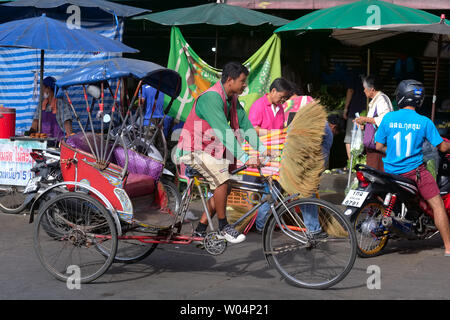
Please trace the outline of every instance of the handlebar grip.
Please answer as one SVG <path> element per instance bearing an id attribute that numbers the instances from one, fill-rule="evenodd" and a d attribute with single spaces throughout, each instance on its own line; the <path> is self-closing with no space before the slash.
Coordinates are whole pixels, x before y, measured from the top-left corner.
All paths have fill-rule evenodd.
<path id="1" fill-rule="evenodd" d="M 246 165 L 244 165 L 240 167 L 232 171 L 231 170 L 231 174 L 233 174 L 233 175 L 238 173 L 239 172 L 244 170 L 248 168 L 248 166 Z"/>

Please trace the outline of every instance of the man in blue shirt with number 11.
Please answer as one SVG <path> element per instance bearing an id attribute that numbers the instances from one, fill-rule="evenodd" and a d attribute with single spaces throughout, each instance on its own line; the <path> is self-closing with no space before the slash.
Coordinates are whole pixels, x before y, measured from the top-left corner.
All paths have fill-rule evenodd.
<path id="1" fill-rule="evenodd" d="M 398 86 L 396 92 L 397 104 L 400 110 L 386 114 L 381 123 L 375 135 L 376 149 L 387 154 L 383 159 L 385 171 L 392 174 L 401 175 L 416 181 L 420 194 L 429 204 L 433 210 L 435 225 L 439 230 L 445 246 L 445 256 L 450 256 L 450 227 L 447 213 L 436 182 L 431 174 L 424 165 L 422 147 L 425 139 L 442 152 L 450 152 L 450 144 L 443 140 L 432 121 L 428 118 L 417 113 L 415 109 L 420 107 L 424 100 L 425 94 L 423 84 L 414 80 L 404 80 Z M 420 179 L 416 180 L 419 175 Z"/>

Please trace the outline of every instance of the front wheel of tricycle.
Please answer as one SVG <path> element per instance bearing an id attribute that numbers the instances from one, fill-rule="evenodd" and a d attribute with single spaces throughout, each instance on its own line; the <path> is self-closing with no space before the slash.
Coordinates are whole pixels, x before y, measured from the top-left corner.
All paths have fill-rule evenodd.
<path id="1" fill-rule="evenodd" d="M 86 194 L 77 192 L 68 192 L 59 195 L 45 203 L 42 207 L 35 225 L 34 244 L 35 251 L 40 261 L 46 270 L 59 280 L 67 282 L 71 281 L 75 283 L 87 283 L 93 281 L 106 272 L 113 262 L 117 249 L 117 232 L 114 220 L 103 204 Z M 109 254 L 105 256 L 98 251 L 99 246 Z"/>
<path id="2" fill-rule="evenodd" d="M 265 226 L 263 239 L 266 257 L 271 265 L 292 285 L 305 288 L 316 289 L 326 289 L 340 282 L 351 270 L 355 261 L 357 248 L 356 239 L 352 226 L 341 212 L 335 206 L 328 202 L 320 199 L 312 198 L 308 199 L 299 199 L 282 205 L 277 211 L 277 219 L 272 216 Z"/>

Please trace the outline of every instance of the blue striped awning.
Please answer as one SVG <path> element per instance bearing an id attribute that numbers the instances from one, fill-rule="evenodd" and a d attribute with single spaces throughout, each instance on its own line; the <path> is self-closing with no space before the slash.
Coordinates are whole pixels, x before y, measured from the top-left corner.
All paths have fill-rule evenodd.
<path id="1" fill-rule="evenodd" d="M 0 48 L 0 105 L 9 108 L 16 108 L 16 135 L 20 135 L 30 128 L 35 110 L 38 104 L 39 92 L 40 50 L 11 48 Z M 103 60 L 121 56 L 121 53 L 102 53 L 96 54 L 79 52 L 47 51 L 45 55 L 45 60 L 44 77 L 49 76 L 54 76 L 57 80 L 63 73 L 93 61 L 99 60 Z M 118 20 L 112 19 L 107 20 L 103 19 L 100 21 L 81 21 L 81 27 L 87 28 L 111 39 L 122 41 L 123 32 L 123 19 Z M 69 92 L 75 108 L 82 121 L 87 118 L 86 106 L 83 93 L 80 88 L 72 88 Z M 112 106 L 113 99 L 110 95 L 105 95 L 105 109 Z M 62 14 L 58 20 L 66 22 L 67 16 Z M 79 129 L 76 121 L 73 121 L 73 127 L 75 131 Z M 112 88 L 116 85 L 112 83 Z M 51 18 L 55 18 L 54 14 Z"/>

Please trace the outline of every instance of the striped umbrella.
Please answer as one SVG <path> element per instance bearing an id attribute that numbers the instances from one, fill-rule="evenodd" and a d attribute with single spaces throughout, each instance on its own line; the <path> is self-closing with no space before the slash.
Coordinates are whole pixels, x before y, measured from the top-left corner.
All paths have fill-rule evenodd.
<path id="1" fill-rule="evenodd" d="M 45 50 L 59 50 L 81 52 L 123 52 L 134 53 L 139 51 L 121 43 L 121 42 L 104 37 L 94 32 L 84 29 L 70 29 L 66 24 L 54 19 L 50 18 L 43 14 L 42 16 L 8 22 L 0 25 L 0 46 L 7 47 L 15 47 L 37 49 L 41 49 L 40 76 L 40 82 L 42 85 L 43 79 Z M 43 98 L 43 86 L 40 85 L 39 106 L 39 114 L 41 111 L 41 106 Z M 39 118 L 39 132 L 41 128 L 41 115 Z"/>

